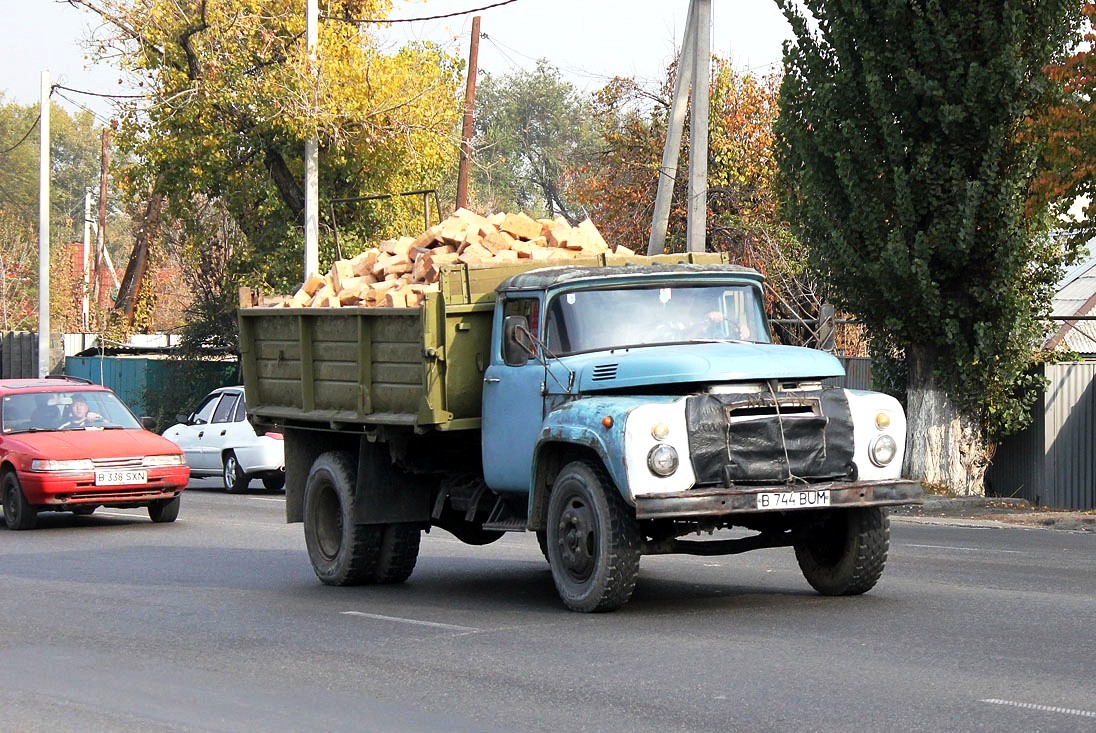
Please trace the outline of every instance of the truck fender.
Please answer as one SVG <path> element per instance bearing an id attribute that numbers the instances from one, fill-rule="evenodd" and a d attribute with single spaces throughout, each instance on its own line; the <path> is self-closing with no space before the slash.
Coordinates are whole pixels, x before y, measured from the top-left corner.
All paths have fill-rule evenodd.
<path id="1" fill-rule="evenodd" d="M 583 456 L 597 459 L 606 469 L 622 497 L 628 500 L 628 494 L 625 489 L 626 475 L 622 461 L 623 451 L 619 431 L 610 431 L 581 424 L 574 424 L 558 418 L 570 414 L 565 411 L 561 413 L 553 413 L 548 416 L 537 440 L 531 472 L 531 490 L 529 500 L 529 516 L 530 528 L 541 528 L 547 505 L 547 498 L 554 476 L 565 463 Z"/>

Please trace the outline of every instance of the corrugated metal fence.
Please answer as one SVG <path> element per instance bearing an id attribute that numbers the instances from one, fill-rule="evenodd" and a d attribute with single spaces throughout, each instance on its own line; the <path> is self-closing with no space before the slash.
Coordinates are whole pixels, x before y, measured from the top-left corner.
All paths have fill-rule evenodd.
<path id="1" fill-rule="evenodd" d="M 12 331 L 3 333 L 0 343 L 0 378 L 27 378 L 38 377 L 38 352 L 37 333 L 26 331 Z"/>
<path id="2" fill-rule="evenodd" d="M 1044 374 L 1049 383 L 1033 410 L 1033 422 L 1024 431 L 1003 440 L 998 447 L 992 464 L 987 473 L 987 495 L 1022 497 L 1038 505 L 1077 510 L 1096 509 L 1096 362 L 1045 364 Z"/>

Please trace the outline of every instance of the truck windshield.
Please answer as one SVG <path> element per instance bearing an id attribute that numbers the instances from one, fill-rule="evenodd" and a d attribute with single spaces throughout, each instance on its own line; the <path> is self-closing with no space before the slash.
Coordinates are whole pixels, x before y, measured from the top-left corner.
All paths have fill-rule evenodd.
<path id="1" fill-rule="evenodd" d="M 681 287 L 652 286 L 648 287 L 576 290 L 558 295 L 549 304 L 545 326 L 545 344 L 553 354 L 562 355 L 618 348 L 713 340 L 771 342 L 756 289 L 746 285 L 712 285 Z"/>

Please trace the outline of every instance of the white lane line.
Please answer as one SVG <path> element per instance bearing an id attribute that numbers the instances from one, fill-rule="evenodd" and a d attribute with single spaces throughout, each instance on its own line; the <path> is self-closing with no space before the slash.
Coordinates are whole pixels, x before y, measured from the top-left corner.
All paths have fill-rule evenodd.
<path id="1" fill-rule="evenodd" d="M 287 501 L 283 498 L 256 497 L 255 497 L 253 497 L 254 500 L 259 501 L 273 502 L 283 504 Z"/>
<path id="2" fill-rule="evenodd" d="M 397 617 L 353 611 L 342 611 L 341 615 L 355 616 L 393 622 L 466 632 L 474 633 L 482 631 L 482 629 L 470 627 L 411 619 L 401 617 Z"/>
<path id="3" fill-rule="evenodd" d="M 1050 712 L 1090 718 L 1096 718 L 1096 711 L 1089 711 L 1030 703 L 996 699 L 984 699 L 980 702 L 991 704 L 1002 705 L 1016 707 L 1044 712 Z"/>
<path id="4" fill-rule="evenodd" d="M 994 554 L 1028 554 L 1024 551 L 1006 550 L 969 547 L 957 546 L 932 545 L 928 544 L 915 544 L 911 543 L 904 546 L 910 547 L 928 549 L 954 550 L 968 552 L 990 552 Z"/>

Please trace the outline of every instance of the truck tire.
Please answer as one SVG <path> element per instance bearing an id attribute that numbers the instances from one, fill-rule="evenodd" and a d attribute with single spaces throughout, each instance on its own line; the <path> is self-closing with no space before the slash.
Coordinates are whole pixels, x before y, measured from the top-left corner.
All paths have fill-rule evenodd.
<path id="1" fill-rule="evenodd" d="M 386 584 L 402 583 L 410 577 L 416 564 L 420 545 L 421 532 L 419 526 L 414 524 L 383 524 L 379 554 L 374 573 L 374 579 L 377 583 Z"/>
<path id="2" fill-rule="evenodd" d="M 12 530 L 26 530 L 33 529 L 37 524 L 38 514 L 36 508 L 28 502 L 25 495 L 22 491 L 18 478 L 13 470 L 6 471 L 0 481 L 0 490 L 2 494 L 3 510 L 6 526 Z"/>
<path id="3" fill-rule="evenodd" d="M 824 525 L 794 544 L 797 561 L 808 583 L 821 594 L 829 596 L 856 595 L 865 593 L 877 583 L 885 567 L 889 545 L 889 519 L 882 509 L 875 507 L 832 510 Z"/>
<path id="4" fill-rule="evenodd" d="M 303 515 L 306 544 L 310 560 L 316 575 L 324 584 L 338 586 L 359 585 L 373 582 L 381 547 L 383 525 L 362 525 L 353 523 L 353 511 L 356 463 L 349 453 L 333 451 L 320 455 L 312 465 L 305 484 Z"/>
<path id="5" fill-rule="evenodd" d="M 547 552 L 555 586 L 565 605 L 572 610 L 582 612 L 614 611 L 628 601 L 634 589 L 638 574 L 641 541 L 637 520 L 600 464 L 581 460 L 566 465 L 555 479 L 549 500 L 547 530 Z"/>
<path id="6" fill-rule="evenodd" d="M 223 463 L 222 480 L 226 493 L 238 493 L 246 490 L 250 482 L 250 478 L 242 469 L 233 451 L 228 451 L 223 458 Z"/>

